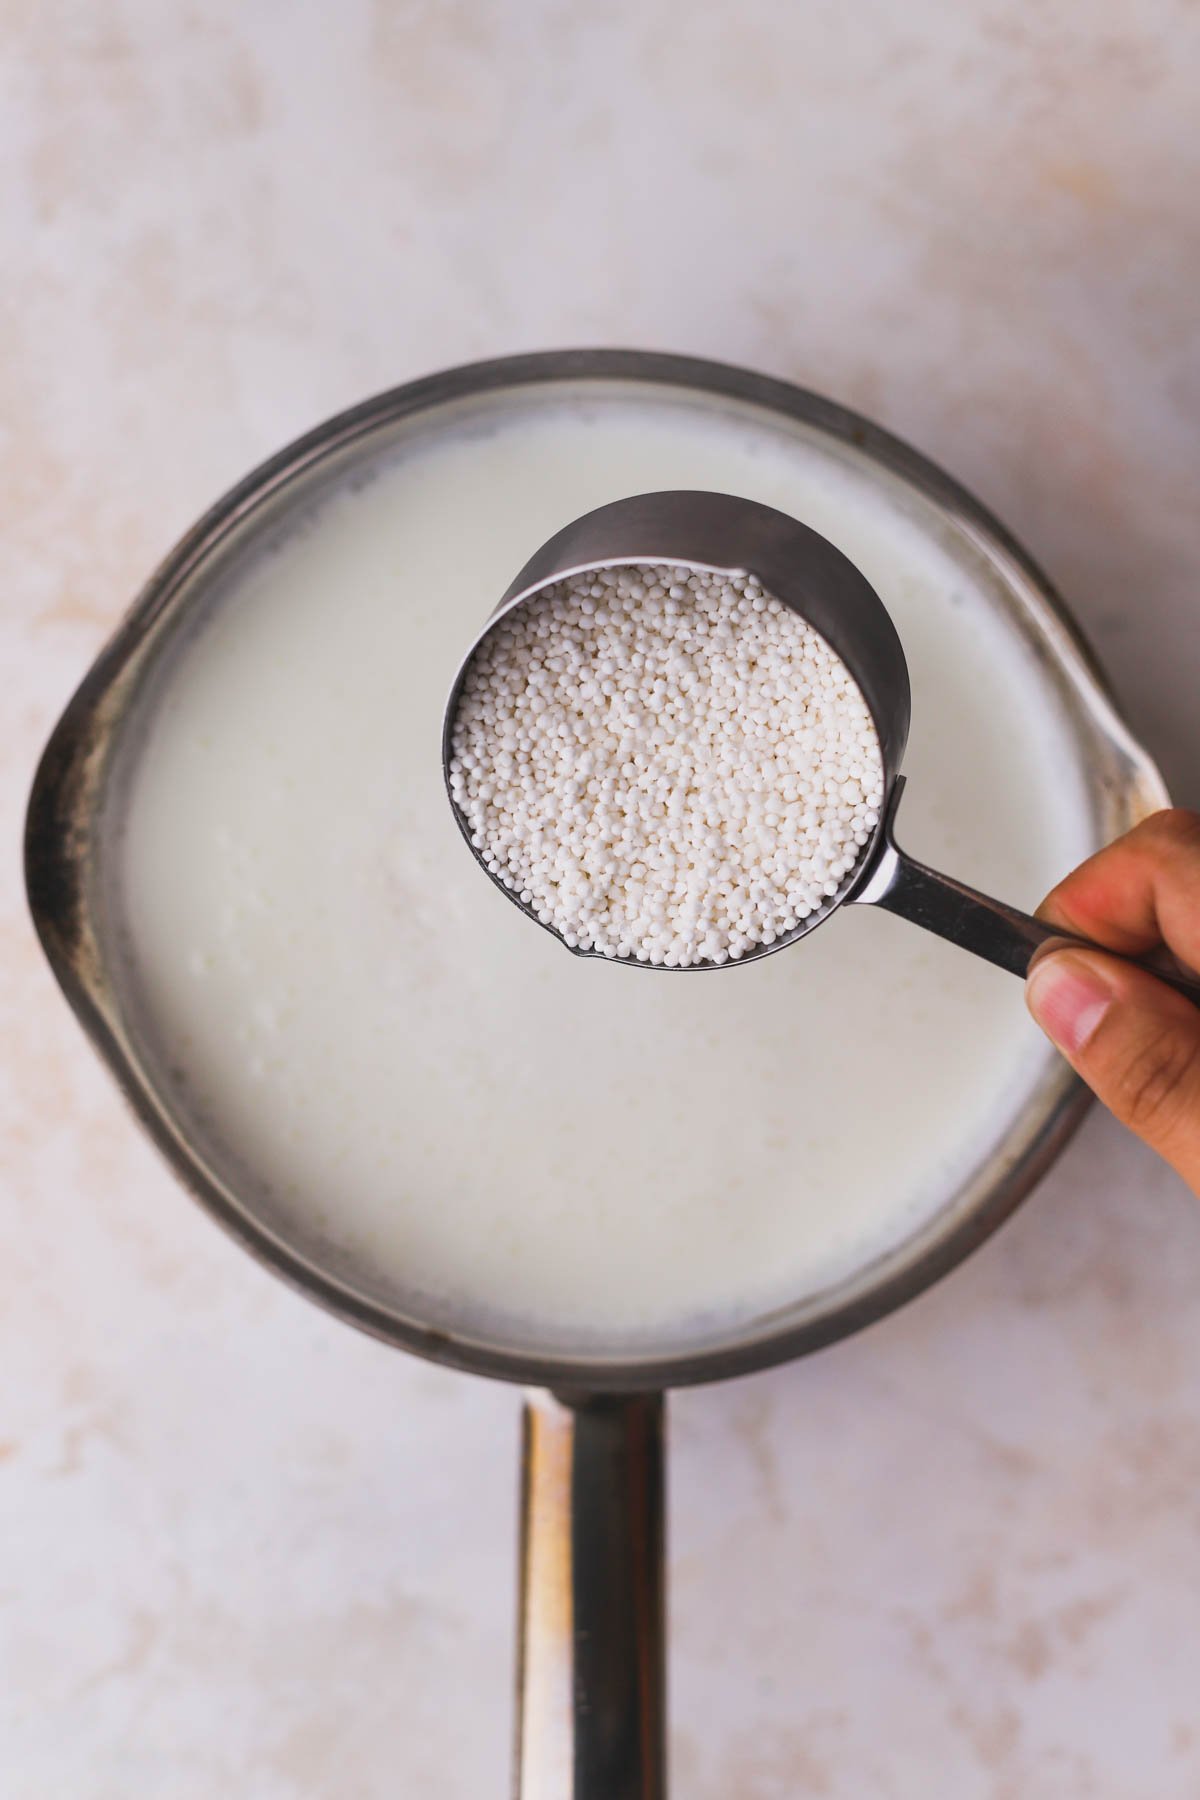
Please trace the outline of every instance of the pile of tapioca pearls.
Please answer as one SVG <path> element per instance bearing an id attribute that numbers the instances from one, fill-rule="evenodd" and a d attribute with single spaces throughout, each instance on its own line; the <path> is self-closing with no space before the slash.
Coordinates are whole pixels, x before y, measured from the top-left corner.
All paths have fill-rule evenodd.
<path id="1" fill-rule="evenodd" d="M 506 617 L 484 638 L 468 669 L 455 719 L 450 776 L 453 798 L 487 867 L 571 947 L 669 968 L 724 963 L 774 943 L 839 894 L 878 823 L 884 781 L 878 739 L 863 696 L 844 664 L 812 629 L 748 577 L 630 564 L 565 579 Z"/>

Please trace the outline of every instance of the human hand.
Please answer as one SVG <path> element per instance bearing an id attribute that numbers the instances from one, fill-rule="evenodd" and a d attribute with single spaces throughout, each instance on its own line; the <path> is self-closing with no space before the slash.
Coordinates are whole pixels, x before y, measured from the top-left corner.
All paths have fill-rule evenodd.
<path id="1" fill-rule="evenodd" d="M 1051 952 L 1036 960 L 1027 983 L 1027 1001 L 1034 1018 L 1107 1107 L 1172 1166 L 1200 1195 L 1200 1009 L 1145 971 L 1098 953 L 1070 948 Z M 1140 956 L 1165 946 L 1187 968 L 1200 971 L 1200 814 L 1172 808 L 1155 814 L 1081 865 L 1052 891 L 1039 909 L 1039 916 L 1125 955 Z"/>

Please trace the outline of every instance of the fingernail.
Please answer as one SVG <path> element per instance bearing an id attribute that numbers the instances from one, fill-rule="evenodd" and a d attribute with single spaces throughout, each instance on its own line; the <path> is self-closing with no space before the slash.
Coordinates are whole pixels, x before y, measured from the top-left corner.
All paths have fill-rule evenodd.
<path id="1" fill-rule="evenodd" d="M 1095 1033 L 1114 998 L 1113 992 L 1089 964 L 1066 952 L 1057 952 L 1045 957 L 1034 966 L 1027 980 L 1027 1003 L 1034 1018 L 1055 1044 L 1069 1057 L 1078 1056 Z"/>

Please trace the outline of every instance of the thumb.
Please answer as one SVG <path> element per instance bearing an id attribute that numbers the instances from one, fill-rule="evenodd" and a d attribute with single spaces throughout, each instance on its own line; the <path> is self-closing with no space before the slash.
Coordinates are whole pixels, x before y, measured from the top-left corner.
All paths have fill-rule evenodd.
<path id="1" fill-rule="evenodd" d="M 1174 1166 L 1189 1184 L 1200 1193 L 1200 1009 L 1141 969 L 1099 953 L 1069 949 L 1046 954 L 1034 966 L 1027 982 L 1027 1001 L 1033 1017 L 1111 1112 Z"/>

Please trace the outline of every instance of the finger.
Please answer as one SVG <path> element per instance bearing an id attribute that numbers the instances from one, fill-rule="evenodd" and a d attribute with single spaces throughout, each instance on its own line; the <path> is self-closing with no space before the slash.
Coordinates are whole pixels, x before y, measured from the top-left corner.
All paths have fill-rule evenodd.
<path id="1" fill-rule="evenodd" d="M 1151 816 L 1118 841 L 1087 860 L 1053 890 L 1038 910 L 1039 916 L 1125 955 L 1141 954 L 1164 942 L 1187 967 L 1200 970 L 1200 814 L 1180 809 L 1168 809 Z"/>
<path id="2" fill-rule="evenodd" d="M 1104 955 L 1070 949 L 1050 953 L 1036 963 L 1027 982 L 1027 1000 L 1034 1018 L 1107 1107 L 1164 1158 L 1200 1193 L 1200 1009 L 1143 971 Z"/>

